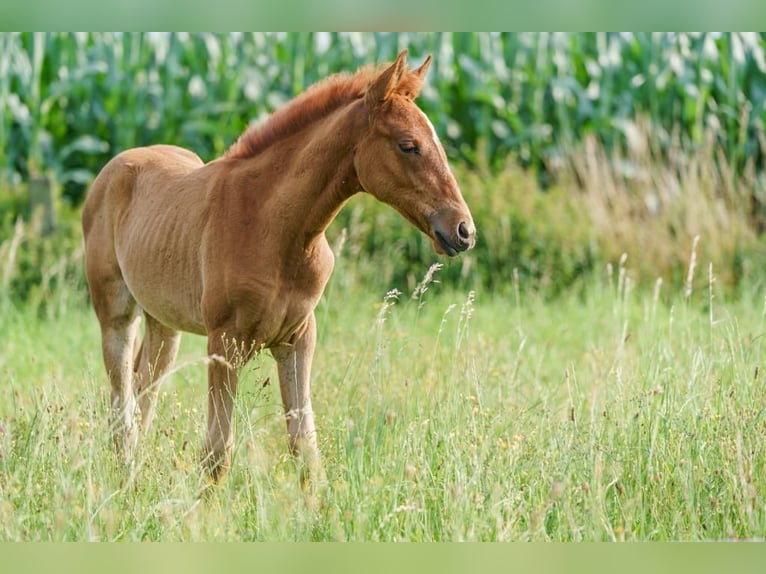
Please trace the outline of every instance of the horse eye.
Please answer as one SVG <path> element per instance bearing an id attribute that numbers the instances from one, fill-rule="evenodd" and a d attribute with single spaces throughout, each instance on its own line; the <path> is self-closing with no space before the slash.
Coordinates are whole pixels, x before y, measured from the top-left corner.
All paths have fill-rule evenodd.
<path id="1" fill-rule="evenodd" d="M 418 145 L 411 142 L 404 142 L 399 144 L 399 149 L 403 152 L 409 154 L 413 154 L 420 155 L 420 149 Z"/>

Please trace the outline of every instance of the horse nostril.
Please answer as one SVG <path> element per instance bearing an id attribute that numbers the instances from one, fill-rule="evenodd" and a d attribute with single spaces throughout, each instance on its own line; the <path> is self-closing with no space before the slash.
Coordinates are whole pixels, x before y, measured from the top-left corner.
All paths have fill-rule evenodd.
<path id="1" fill-rule="evenodd" d="M 466 225 L 465 222 L 460 222 L 457 229 L 458 236 L 462 241 L 467 242 L 470 238 L 470 234 Z"/>

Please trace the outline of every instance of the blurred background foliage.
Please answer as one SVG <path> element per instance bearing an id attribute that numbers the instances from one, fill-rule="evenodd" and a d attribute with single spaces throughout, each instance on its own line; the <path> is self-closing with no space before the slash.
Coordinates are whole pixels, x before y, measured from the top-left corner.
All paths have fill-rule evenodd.
<path id="1" fill-rule="evenodd" d="M 2 33 L 0 41 L 0 258 L 8 273 L 0 278 L 19 297 L 44 292 L 45 266 L 70 266 L 66 276 L 77 277 L 80 235 L 76 220 L 89 183 L 108 159 L 125 148 L 156 143 L 171 143 L 190 148 L 207 161 L 221 154 L 251 122 L 258 121 L 321 77 L 391 60 L 401 48 L 408 48 L 413 65 L 432 53 L 435 60 L 419 102 L 441 136 L 477 220 L 480 236 L 476 251 L 447 265 L 441 277 L 500 288 L 510 285 L 513 272 L 553 295 L 627 252 L 637 264 L 638 281 L 682 277 L 694 237 L 701 234 L 701 253 L 715 263 L 725 284 L 736 285 L 750 269 L 760 269 L 764 203 L 764 120 L 766 116 L 766 35 L 755 33 L 350 33 Z M 435 258 L 430 243 L 387 210 L 366 199 L 354 200 L 331 229 L 332 240 L 368 260 L 371 277 L 390 283 L 413 283 Z M 33 215 L 35 202 L 29 202 L 28 183 L 41 176 L 54 183 L 55 232 Z"/>

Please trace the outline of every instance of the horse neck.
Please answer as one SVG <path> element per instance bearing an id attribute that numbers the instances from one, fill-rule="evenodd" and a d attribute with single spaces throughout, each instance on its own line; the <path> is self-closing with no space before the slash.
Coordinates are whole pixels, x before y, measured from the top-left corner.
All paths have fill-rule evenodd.
<path id="1" fill-rule="evenodd" d="M 310 249 L 311 243 L 324 238 L 324 232 L 350 197 L 361 189 L 354 167 L 354 147 L 367 125 L 366 112 L 361 102 L 356 102 L 336 111 L 283 140 L 275 143 L 254 159 L 259 166 L 285 164 L 285 158 L 292 158 L 280 171 L 272 183 L 277 192 L 269 202 L 270 216 L 280 221 L 284 237 L 304 249 Z"/>

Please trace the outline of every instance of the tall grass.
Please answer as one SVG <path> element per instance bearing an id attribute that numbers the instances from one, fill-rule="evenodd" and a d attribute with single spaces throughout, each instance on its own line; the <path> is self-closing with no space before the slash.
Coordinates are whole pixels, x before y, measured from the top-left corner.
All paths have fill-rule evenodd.
<path id="1" fill-rule="evenodd" d="M 600 260 L 617 260 L 623 252 L 627 254 L 644 282 L 660 277 L 678 282 L 684 279 L 685 263 L 693 243 L 698 240 L 701 257 L 716 264 L 719 280 L 726 285 L 737 285 L 744 278 L 758 277 L 766 255 L 759 237 L 762 227 L 762 204 L 757 198 L 763 194 L 764 179 L 751 168 L 738 179 L 711 132 L 700 149 L 690 153 L 676 140 L 664 161 L 657 161 L 659 143 L 648 122 L 639 122 L 631 135 L 631 145 L 623 152 L 608 153 L 596 138 L 590 137 L 569 154 L 570 162 L 560 173 L 572 182 L 571 188 L 581 189 L 577 198 L 584 203 L 593 235 L 598 238 Z"/>
<path id="2" fill-rule="evenodd" d="M 70 305 L 82 304 L 87 299 L 84 274 L 84 250 L 79 222 L 71 214 L 60 219 L 56 233 L 52 235 L 43 233 L 44 224 L 42 211 L 37 210 L 27 222 L 21 216 L 0 235 L 0 310 L 11 306 L 22 305 L 43 316 L 50 317 L 61 314 Z"/>
<path id="3" fill-rule="evenodd" d="M 523 34 L 207 34 L 1 34 L 0 39 L 0 188 L 0 540 L 685 540 L 762 538 L 766 524 L 762 341 L 766 315 L 760 237 L 763 213 L 763 35 Z M 176 371 L 162 389 L 156 424 L 140 445 L 136 468 L 125 470 L 114 458 L 108 432 L 108 389 L 100 358 L 97 322 L 86 305 L 77 206 L 85 184 L 108 156 L 126 146 L 161 141 L 181 143 L 208 157 L 222 151 L 251 119 L 262 116 L 318 77 L 374 60 L 385 60 L 406 45 L 416 58 L 433 51 L 437 60 L 422 101 L 459 162 L 455 171 L 480 229 L 477 249 L 437 266 L 430 242 L 390 210 L 363 196 L 354 198 L 329 231 L 338 265 L 317 312 L 320 337 L 312 389 L 328 483 L 314 505 L 305 505 L 296 467 L 287 452 L 274 366 L 265 355 L 248 365 L 237 401 L 237 446 L 230 480 L 216 489 L 205 489 L 196 462 L 205 424 L 205 348 L 203 339 L 186 335 Z M 57 233 L 43 236 L 40 214 L 30 211 L 20 181 L 33 171 L 52 172 L 65 189 Z M 513 165 L 508 154 L 526 165 L 544 165 L 549 178 Z"/>
<path id="4" fill-rule="evenodd" d="M 82 305 L 71 305 L 62 315 L 43 322 L 25 307 L 0 315 L 2 392 L 0 404 L 0 539 L 7 540 L 700 540 L 761 538 L 766 524 L 763 482 L 766 454 L 760 438 L 765 430 L 762 375 L 763 289 L 751 288 L 740 300 L 731 300 L 711 281 L 694 280 L 687 295 L 684 283 L 665 283 L 657 293 L 632 288 L 632 270 L 624 260 L 592 280 L 586 293 L 544 301 L 520 279 L 516 297 L 443 290 L 436 269 L 427 290 L 392 298 L 335 282 L 320 306 L 319 348 L 315 362 L 313 391 L 327 482 L 313 505 L 307 505 L 299 488 L 299 472 L 287 453 L 273 363 L 266 356 L 255 361 L 243 376 L 235 414 L 237 443 L 231 475 L 225 485 L 204 491 L 196 460 L 205 426 L 204 340 L 186 337 L 177 371 L 161 390 L 157 420 L 138 451 L 139 464 L 131 473 L 116 462 L 108 433 L 108 387 L 100 364 L 97 324 Z M 702 262 L 694 273 L 706 276 Z"/>

